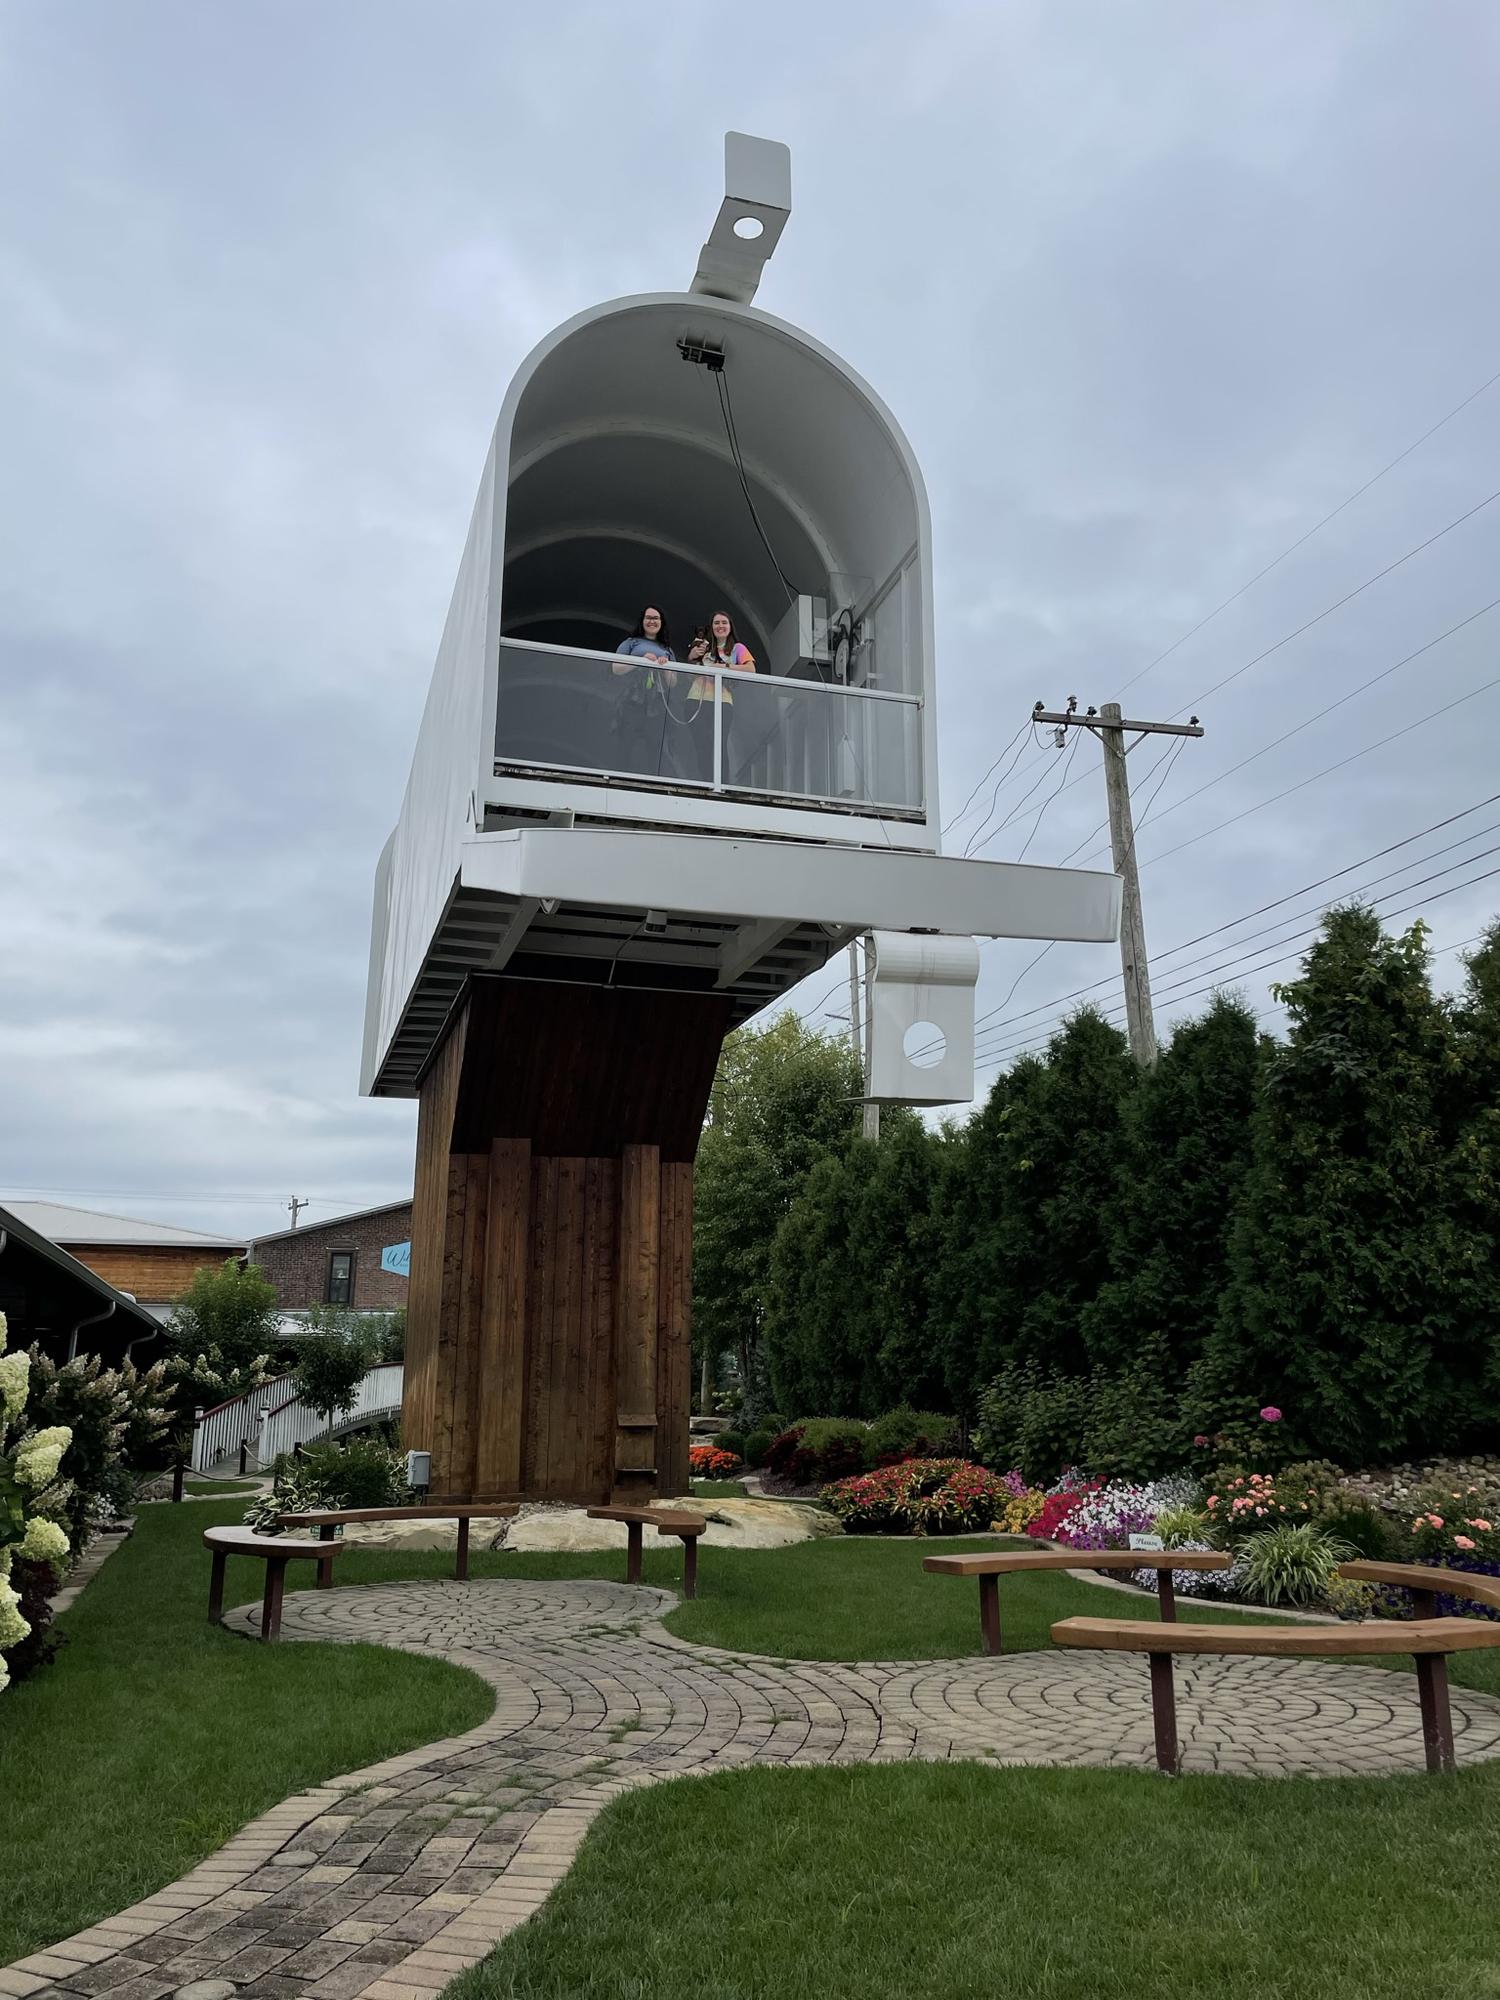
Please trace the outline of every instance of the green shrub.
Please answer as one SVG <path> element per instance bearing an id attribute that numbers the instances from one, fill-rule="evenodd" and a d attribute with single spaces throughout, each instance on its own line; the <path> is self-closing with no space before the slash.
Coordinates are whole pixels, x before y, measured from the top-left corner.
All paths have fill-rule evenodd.
<path id="1" fill-rule="evenodd" d="M 1336 1487 L 1323 1498 L 1316 1521 L 1325 1532 L 1351 1545 L 1362 1559 L 1390 1562 L 1405 1554 L 1393 1522 L 1373 1501 Z"/>
<path id="2" fill-rule="evenodd" d="M 243 1519 L 263 1532 L 273 1532 L 276 1514 L 324 1509 L 353 1509 L 403 1505 L 409 1498 L 403 1455 L 379 1438 L 356 1437 L 344 1444 L 330 1443 L 307 1447 L 300 1459 L 282 1454 L 272 1469 L 272 1491 L 250 1503 Z"/>
<path id="3" fill-rule="evenodd" d="M 1240 1550 L 1245 1593 L 1251 1600 L 1270 1605 L 1286 1604 L 1306 1606 L 1326 1600 L 1339 1563 L 1354 1558 L 1354 1549 L 1324 1532 L 1316 1522 L 1283 1523 L 1247 1537 Z"/>
<path id="4" fill-rule="evenodd" d="M 764 1464 L 775 1434 L 767 1429 L 756 1429 L 746 1435 L 741 1455 L 747 1467 L 758 1468 Z"/>
<path id="5" fill-rule="evenodd" d="M 1356 1581 L 1335 1575 L 1329 1579 L 1324 1591 L 1324 1601 L 1328 1609 L 1340 1619 L 1358 1621 L 1368 1617 L 1376 1606 L 1379 1595 L 1376 1585 Z"/>
<path id="6" fill-rule="evenodd" d="M 958 1448 L 959 1425 L 956 1419 L 937 1412 L 915 1410 L 903 1404 L 872 1420 L 865 1435 L 869 1464 L 879 1467 L 914 1458 L 940 1458 L 952 1455 Z"/>
<path id="7" fill-rule="evenodd" d="M 1168 1549 L 1186 1544 L 1206 1540 L 1209 1527 L 1209 1519 L 1204 1509 L 1195 1505 L 1184 1503 L 1163 1509 L 1155 1518 L 1154 1527 Z"/>
<path id="8" fill-rule="evenodd" d="M 721 1451 L 727 1452 L 742 1460 L 745 1458 L 745 1437 L 740 1431 L 729 1429 L 718 1434 L 713 1440 L 714 1447 Z"/>

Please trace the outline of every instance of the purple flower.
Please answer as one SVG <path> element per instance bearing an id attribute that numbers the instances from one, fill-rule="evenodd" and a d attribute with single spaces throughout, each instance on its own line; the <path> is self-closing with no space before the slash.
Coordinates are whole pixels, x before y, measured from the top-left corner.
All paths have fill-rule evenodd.
<path id="1" fill-rule="evenodd" d="M 1259 1414 L 1262 1420 L 1268 1423 L 1275 1423 L 1281 1421 L 1282 1413 L 1278 1407 L 1268 1405 L 1260 1410 Z"/>

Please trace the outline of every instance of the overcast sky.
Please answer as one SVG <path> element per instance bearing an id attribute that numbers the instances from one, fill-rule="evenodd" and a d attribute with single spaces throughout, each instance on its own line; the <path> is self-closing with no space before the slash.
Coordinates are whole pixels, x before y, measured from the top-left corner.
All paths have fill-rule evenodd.
<path id="1" fill-rule="evenodd" d="M 758 301 L 843 352 L 896 411 L 924 467 L 934 515 L 944 811 L 951 816 L 1037 700 L 1103 702 L 1500 368 L 1493 220 L 1500 205 L 1500 10 L 1490 3 L 1094 4 L 550 5 L 304 0 L 0 0 L 0 1197 L 33 1193 L 233 1233 L 285 1227 L 288 1196 L 313 1196 L 312 1218 L 409 1194 L 415 1107 L 356 1096 L 372 867 L 394 817 L 488 437 L 508 380 L 531 344 L 569 313 L 618 294 L 686 285 L 721 192 L 721 133 L 731 126 L 791 143 L 795 209 Z M 1173 947 L 1500 791 L 1497 687 L 1221 830 L 1219 824 L 1500 676 L 1497 610 L 1317 723 L 1310 717 L 1500 595 L 1500 499 L 1211 697 L 1206 690 L 1500 488 L 1499 382 L 1130 689 L 1125 712 L 1161 718 L 1191 705 L 1209 730 L 1175 759 L 1140 837 L 1148 932 L 1170 1021 Z M 1104 819 L 1098 750 L 1021 740 L 986 855 L 1058 862 Z M 1113 947 L 1057 947 L 1005 998 L 1036 946 L 985 948 L 983 1049 L 1002 1052 L 1055 1019 L 1057 995 L 1118 972 Z M 1389 889 L 1475 856 L 1409 900 L 1500 867 L 1497 805 L 1340 879 L 1351 885 L 1410 862 Z M 1424 908 L 1437 947 L 1470 938 L 1500 905 L 1500 875 Z M 1160 738 L 1134 753 L 1138 811 L 1152 800 Z M 812 1014 L 842 1001 L 825 974 L 798 996 Z M 1274 965 L 1240 982 L 1263 1009 Z"/>

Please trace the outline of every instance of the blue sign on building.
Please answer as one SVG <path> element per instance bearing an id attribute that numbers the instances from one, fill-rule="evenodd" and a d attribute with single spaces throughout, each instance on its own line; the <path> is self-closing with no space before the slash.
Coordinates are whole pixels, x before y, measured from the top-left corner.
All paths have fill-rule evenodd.
<path id="1" fill-rule="evenodd" d="M 381 1270 L 388 1272 L 409 1277 L 411 1244 L 407 1242 L 384 1247 L 381 1252 Z"/>

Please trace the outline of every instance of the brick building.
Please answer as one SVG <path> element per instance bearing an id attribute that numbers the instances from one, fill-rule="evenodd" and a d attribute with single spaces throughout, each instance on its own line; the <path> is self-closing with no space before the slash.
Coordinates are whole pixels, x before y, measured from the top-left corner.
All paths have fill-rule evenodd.
<path id="1" fill-rule="evenodd" d="M 316 1304 L 344 1305 L 363 1311 L 387 1311 L 406 1306 L 410 1249 L 412 1202 L 407 1200 L 275 1233 L 253 1241 L 248 1255 L 275 1287 L 279 1305 L 288 1312 L 303 1311 Z"/>
<path id="2" fill-rule="evenodd" d="M 42 1201 L 15 1201 L 7 1207 L 29 1229 L 57 1245 L 123 1295 L 129 1295 L 157 1319 L 165 1319 L 173 1301 L 187 1289 L 199 1269 L 218 1270 L 227 1259 L 241 1260 L 247 1247 L 244 1239 L 229 1239 L 180 1227 Z"/>

